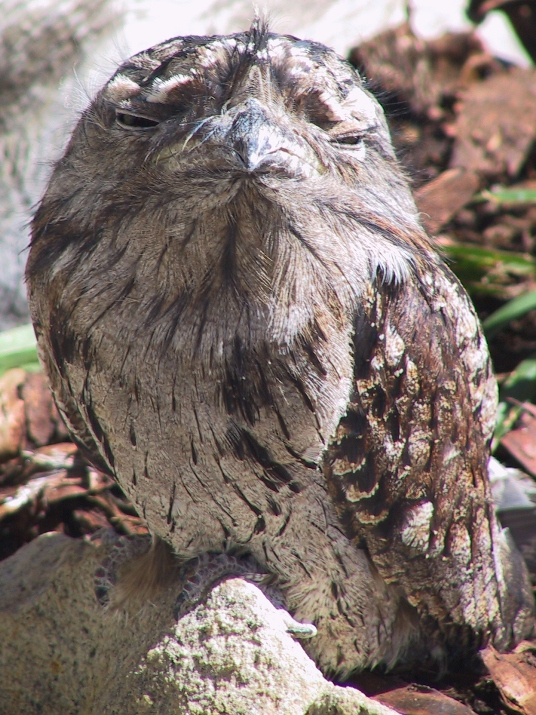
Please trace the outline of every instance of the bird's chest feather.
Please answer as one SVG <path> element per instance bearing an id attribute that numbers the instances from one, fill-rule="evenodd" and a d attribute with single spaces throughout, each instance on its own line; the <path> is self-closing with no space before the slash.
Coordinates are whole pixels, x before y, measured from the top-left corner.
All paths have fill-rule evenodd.
<path id="1" fill-rule="evenodd" d="M 185 555 L 233 544 L 247 544 L 258 535 L 272 537 L 282 532 L 289 520 L 325 520 L 323 509 L 317 517 L 299 511 L 301 503 L 310 502 L 313 490 L 321 503 L 328 500 L 320 466 L 322 454 L 346 409 L 352 386 L 351 322 L 320 314 L 287 342 L 271 340 L 269 325 L 245 335 L 243 329 L 199 337 L 198 322 L 186 320 L 173 341 L 161 342 L 164 329 L 147 335 L 145 345 L 133 336 L 118 340 L 104 319 L 93 339 L 99 346 L 99 355 L 106 356 L 107 366 L 95 359 L 85 377 L 82 365 L 78 371 L 96 420 L 107 439 L 118 480 L 156 530 Z"/>

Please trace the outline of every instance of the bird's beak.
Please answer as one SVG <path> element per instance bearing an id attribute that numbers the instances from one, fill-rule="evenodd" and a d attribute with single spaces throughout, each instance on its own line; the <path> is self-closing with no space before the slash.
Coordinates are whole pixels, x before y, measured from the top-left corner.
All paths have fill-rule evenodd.
<path id="1" fill-rule="evenodd" d="M 311 173 L 320 174 L 325 173 L 325 168 L 307 142 L 285 126 L 284 122 L 278 121 L 277 115 L 256 98 L 249 97 L 226 112 L 229 121 L 224 140 L 226 147 L 232 151 L 235 157 L 246 172 L 262 174 L 274 173 L 303 178 Z"/>
<path id="2" fill-rule="evenodd" d="M 284 133 L 270 117 L 258 99 L 250 98 L 232 111 L 235 115 L 227 135 L 228 146 L 232 149 L 247 171 L 255 171 L 264 163 L 270 163 L 270 157 L 280 151 L 285 152 L 287 144 L 293 144 L 292 137 L 286 137 Z"/>

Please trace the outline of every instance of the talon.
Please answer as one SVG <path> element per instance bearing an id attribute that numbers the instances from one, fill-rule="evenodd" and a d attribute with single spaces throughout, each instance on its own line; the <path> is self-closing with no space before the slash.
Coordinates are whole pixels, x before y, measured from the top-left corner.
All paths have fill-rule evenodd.
<path id="1" fill-rule="evenodd" d="M 307 623 L 301 623 L 295 620 L 286 613 L 284 615 L 284 620 L 286 627 L 286 631 L 296 639 L 308 639 L 317 635 L 317 629 L 313 624 Z"/>
<path id="2" fill-rule="evenodd" d="M 251 556 L 239 557 L 225 553 L 216 554 L 206 553 L 190 561 L 183 565 L 181 575 L 184 581 L 183 589 L 175 601 L 174 616 L 178 621 L 189 609 L 194 607 L 206 597 L 211 589 L 226 578 L 239 577 L 261 586 L 267 578 L 267 574 L 259 570 L 259 566 Z"/>

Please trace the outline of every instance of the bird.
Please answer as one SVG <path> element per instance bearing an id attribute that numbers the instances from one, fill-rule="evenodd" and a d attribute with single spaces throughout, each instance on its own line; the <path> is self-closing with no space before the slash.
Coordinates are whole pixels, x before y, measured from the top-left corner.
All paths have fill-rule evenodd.
<path id="1" fill-rule="evenodd" d="M 269 575 L 291 617 L 318 630 L 303 646 L 324 672 L 343 680 L 359 670 L 463 662 L 488 643 L 504 651 L 534 633 L 534 605 L 524 563 L 494 516 L 487 470 L 497 397 L 487 346 L 469 297 L 422 228 L 408 181 L 395 156 L 383 110 L 356 69 L 321 43 L 273 33 L 264 21 L 256 19 L 247 31 L 228 35 L 175 37 L 133 56 L 121 65 L 83 113 L 35 211 L 26 275 L 30 308 L 40 354 L 59 409 L 74 438 L 96 466 L 114 476 L 151 529 L 186 564 L 208 556 L 253 562 Z"/>

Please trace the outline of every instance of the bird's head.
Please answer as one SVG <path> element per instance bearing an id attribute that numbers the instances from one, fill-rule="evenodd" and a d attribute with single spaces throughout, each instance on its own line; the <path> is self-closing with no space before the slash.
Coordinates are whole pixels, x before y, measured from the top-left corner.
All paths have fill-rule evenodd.
<path id="1" fill-rule="evenodd" d="M 281 178 L 297 181 L 314 181 L 329 174 L 344 175 L 347 181 L 358 180 L 370 152 L 392 161 L 393 153 L 381 107 L 366 90 L 356 72 L 327 48 L 319 44 L 271 34 L 256 26 L 246 34 L 206 38 L 177 38 L 135 56 L 121 67 L 100 94 L 89 115 L 96 133 L 105 132 L 107 140 L 122 148 L 126 163 L 133 162 L 132 171 L 162 171 L 162 178 L 183 177 L 198 185 L 224 186 L 230 192 L 252 184 L 277 189 Z M 214 202 L 221 201 L 220 191 L 212 196 Z"/>
<path id="2" fill-rule="evenodd" d="M 241 316 L 245 305 L 258 311 L 259 323 L 300 324 L 309 321 L 313 304 L 335 305 L 345 313 L 352 311 L 359 296 L 372 282 L 402 283 L 417 259 L 430 254 L 406 180 L 396 160 L 382 109 L 353 67 L 322 44 L 270 33 L 262 23 L 256 21 L 249 31 L 227 36 L 174 38 L 138 54 L 123 63 L 81 117 L 63 158 L 59 161 L 35 218 L 29 274 L 42 268 L 51 276 L 58 276 L 57 292 L 100 296 L 105 285 L 115 297 L 123 284 L 131 297 L 139 284 L 141 304 L 148 301 L 144 286 L 151 285 L 158 295 L 147 309 L 148 317 L 167 311 L 171 300 L 197 306 L 233 304 Z M 294 310 L 301 318 L 289 322 Z"/>

